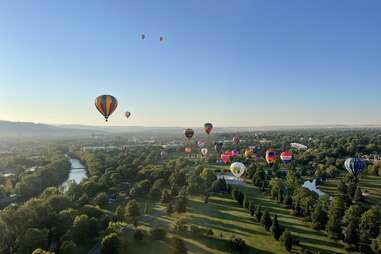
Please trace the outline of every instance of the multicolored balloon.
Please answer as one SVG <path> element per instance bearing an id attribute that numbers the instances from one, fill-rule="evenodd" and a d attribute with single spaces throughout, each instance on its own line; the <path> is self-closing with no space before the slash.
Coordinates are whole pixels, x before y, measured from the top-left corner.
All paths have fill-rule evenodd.
<path id="1" fill-rule="evenodd" d="M 203 148 L 205 146 L 205 142 L 201 140 L 199 140 L 197 141 L 197 145 L 199 148 Z"/>
<path id="2" fill-rule="evenodd" d="M 132 114 L 128 111 L 126 112 L 125 113 L 125 117 L 128 119 L 131 115 Z"/>
<path id="3" fill-rule="evenodd" d="M 236 137 L 233 137 L 232 143 L 234 144 L 232 145 L 238 145 L 240 142 L 240 138 L 238 136 L 234 136 Z"/>
<path id="4" fill-rule="evenodd" d="M 105 117 L 105 121 L 107 122 L 110 115 L 114 112 L 117 107 L 118 103 L 116 98 L 114 96 L 110 95 L 99 95 L 95 100 L 95 105 L 98 111 Z"/>
<path id="5" fill-rule="evenodd" d="M 214 147 L 217 153 L 221 153 L 223 146 L 223 142 L 215 142 L 215 143 Z"/>
<path id="6" fill-rule="evenodd" d="M 205 133 L 209 135 L 211 132 L 213 128 L 213 125 L 210 123 L 205 123 L 204 125 L 204 129 Z"/>
<path id="7" fill-rule="evenodd" d="M 281 160 L 286 164 L 290 162 L 292 160 L 292 156 L 293 157 L 291 152 L 285 151 L 286 152 L 282 152 L 280 156 Z"/>
<path id="8" fill-rule="evenodd" d="M 230 155 L 226 154 L 221 154 L 220 159 L 221 157 L 221 159 L 226 165 L 230 160 Z"/>
<path id="9" fill-rule="evenodd" d="M 268 149 L 266 152 L 266 160 L 269 165 L 272 164 L 274 164 L 276 160 L 276 151 L 272 149 Z"/>
<path id="10" fill-rule="evenodd" d="M 348 172 L 352 174 L 355 178 L 356 177 L 365 169 L 365 163 L 361 160 L 357 158 L 349 158 L 345 160 L 344 165 Z"/>
<path id="11" fill-rule="evenodd" d="M 253 150 L 250 148 L 246 148 L 244 154 L 244 156 L 248 158 L 252 157 L 253 153 Z"/>
<path id="12" fill-rule="evenodd" d="M 193 129 L 187 128 L 189 129 L 185 129 L 184 132 L 185 137 L 189 140 L 193 137 L 194 133 Z"/>
<path id="13" fill-rule="evenodd" d="M 240 178 L 246 171 L 247 170 L 245 165 L 243 163 L 239 162 L 235 162 L 231 164 L 230 169 L 232 173 L 235 177 Z"/>
<path id="14" fill-rule="evenodd" d="M 190 147 L 186 147 L 185 150 L 186 153 L 191 153 L 192 152 L 192 148 Z"/>
<path id="15" fill-rule="evenodd" d="M 204 156 L 206 156 L 208 153 L 208 149 L 206 148 L 202 148 L 201 150 L 201 154 Z"/>
<path id="16" fill-rule="evenodd" d="M 261 160 L 261 156 L 258 154 L 256 154 L 255 159 L 256 161 L 260 161 Z"/>

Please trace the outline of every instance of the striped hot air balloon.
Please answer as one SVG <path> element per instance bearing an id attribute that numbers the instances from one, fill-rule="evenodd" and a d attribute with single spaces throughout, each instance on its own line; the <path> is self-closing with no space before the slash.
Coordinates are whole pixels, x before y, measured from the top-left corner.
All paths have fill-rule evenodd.
<path id="1" fill-rule="evenodd" d="M 209 135 L 211 132 L 213 128 L 213 125 L 210 123 L 205 123 L 204 125 L 204 129 L 205 133 Z"/>
<path id="2" fill-rule="evenodd" d="M 95 105 L 98 111 L 105 117 L 105 121 L 107 122 L 110 115 L 114 112 L 117 107 L 118 103 L 116 98 L 114 96 L 110 95 L 99 95 L 95 100 Z"/>
<path id="3" fill-rule="evenodd" d="M 232 143 L 234 144 L 232 145 L 238 145 L 240 142 L 240 138 L 238 136 L 234 136 L 236 137 L 233 137 Z"/>
<path id="4" fill-rule="evenodd" d="M 217 153 L 221 153 L 223 146 L 223 142 L 219 141 L 220 142 L 215 142 L 214 146 L 215 150 Z"/>
<path id="5" fill-rule="evenodd" d="M 287 151 L 283 152 L 282 152 L 280 156 L 281 160 L 286 164 L 289 163 L 292 159 L 292 153 Z"/>
<path id="6" fill-rule="evenodd" d="M 272 149 L 268 149 L 266 152 L 266 160 L 269 165 L 272 164 L 274 164 L 276 160 L 276 151 Z"/>
<path id="7" fill-rule="evenodd" d="M 344 163 L 344 165 L 348 172 L 352 174 L 355 178 L 356 177 L 365 169 L 365 163 L 361 160 L 357 158 L 348 158 Z"/>

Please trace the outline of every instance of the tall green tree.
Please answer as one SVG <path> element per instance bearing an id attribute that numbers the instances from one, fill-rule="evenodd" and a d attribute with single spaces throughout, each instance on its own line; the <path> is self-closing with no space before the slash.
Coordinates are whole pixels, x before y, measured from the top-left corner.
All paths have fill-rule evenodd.
<path id="1" fill-rule="evenodd" d="M 141 214 L 139 206 L 136 200 L 135 199 L 131 199 L 127 204 L 125 208 L 125 215 L 127 218 L 128 219 L 133 221 L 135 228 L 137 225 L 137 221 L 139 217 Z"/>

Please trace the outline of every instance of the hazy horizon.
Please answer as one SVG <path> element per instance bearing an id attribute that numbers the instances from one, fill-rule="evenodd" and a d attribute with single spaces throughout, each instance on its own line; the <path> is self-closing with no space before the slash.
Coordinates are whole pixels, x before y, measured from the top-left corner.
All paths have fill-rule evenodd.
<path id="1" fill-rule="evenodd" d="M 35 1 L 0 1 L 0 119 L 10 121 L 109 126 L 195 127 L 211 121 L 216 127 L 294 126 L 327 125 L 381 125 L 381 116 L 376 110 L 381 108 L 381 34 L 377 32 L 381 23 L 381 1 L 353 1 L 335 2 L 327 0 L 312 3 L 304 1 L 200 1 L 182 2 L 171 0 L 155 1 L 67 1 L 61 2 L 39 0 Z M 119 105 L 107 124 L 94 107 L 94 98 L 102 94 L 112 94 L 118 99 Z M 133 114 L 127 121 L 124 116 L 126 109 Z M 160 43 L 159 36 L 165 36 L 165 43 Z M 146 40 L 139 39 L 142 32 L 146 34 Z"/>

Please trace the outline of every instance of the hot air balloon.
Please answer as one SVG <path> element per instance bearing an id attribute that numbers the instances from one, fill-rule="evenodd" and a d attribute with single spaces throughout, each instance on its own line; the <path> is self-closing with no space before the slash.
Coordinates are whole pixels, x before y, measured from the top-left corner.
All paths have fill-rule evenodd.
<path id="1" fill-rule="evenodd" d="M 268 164 L 274 164 L 276 159 L 276 154 L 275 150 L 271 149 L 268 149 L 266 152 L 266 160 Z"/>
<path id="2" fill-rule="evenodd" d="M 281 160 L 286 164 L 289 163 L 292 159 L 292 153 L 287 151 L 283 152 L 282 152 L 280 156 Z"/>
<path id="3" fill-rule="evenodd" d="M 293 143 L 289 144 L 292 145 L 290 146 L 299 150 L 306 150 L 308 147 L 302 144 L 298 143 Z"/>
<path id="4" fill-rule="evenodd" d="M 164 37 L 162 36 L 159 37 L 160 42 L 164 42 Z"/>
<path id="5" fill-rule="evenodd" d="M 186 147 L 185 150 L 186 153 L 191 153 L 192 152 L 192 148 L 190 147 Z"/>
<path id="6" fill-rule="evenodd" d="M 230 169 L 232 173 L 235 177 L 239 178 L 244 174 L 246 170 L 246 166 L 243 163 L 239 162 L 235 162 L 231 164 Z"/>
<path id="7" fill-rule="evenodd" d="M 233 137 L 232 143 L 234 144 L 232 145 L 238 145 L 240 142 L 240 138 L 238 136 L 234 136 L 236 137 Z"/>
<path id="8" fill-rule="evenodd" d="M 248 158 L 252 156 L 253 154 L 253 150 L 250 148 L 246 148 L 244 154 L 244 156 Z"/>
<path id="9" fill-rule="evenodd" d="M 233 158 L 238 156 L 239 155 L 239 151 L 238 150 L 234 150 L 230 152 L 231 157 L 233 157 Z"/>
<path id="10" fill-rule="evenodd" d="M 214 147 L 217 153 L 221 153 L 223 146 L 223 142 L 215 142 L 215 143 Z"/>
<path id="11" fill-rule="evenodd" d="M 221 159 L 226 165 L 230 160 L 230 155 L 226 154 L 221 154 L 220 159 L 221 157 Z"/>
<path id="12" fill-rule="evenodd" d="M 160 154 L 160 155 L 162 159 L 166 158 L 168 154 L 167 151 L 163 150 L 162 150 Z"/>
<path id="13" fill-rule="evenodd" d="M 131 115 L 131 113 L 127 111 L 126 113 L 125 111 L 125 117 L 128 119 Z"/>
<path id="14" fill-rule="evenodd" d="M 110 95 L 100 95 L 102 96 L 98 96 L 95 100 L 95 105 L 98 111 L 105 117 L 105 121 L 107 122 L 110 115 L 114 112 L 117 107 L 118 103 L 116 98 Z"/>
<path id="15" fill-rule="evenodd" d="M 201 151 L 202 155 L 205 156 L 207 155 L 208 151 L 208 149 L 206 148 L 202 148 Z"/>
<path id="16" fill-rule="evenodd" d="M 347 160 L 346 158 L 344 165 L 348 172 L 350 173 L 355 177 L 357 177 L 365 168 L 365 163 L 361 160 L 357 158 L 348 158 Z"/>
<path id="17" fill-rule="evenodd" d="M 185 137 L 189 140 L 193 137 L 194 133 L 193 129 L 188 129 L 190 128 L 186 129 L 185 128 L 184 133 Z"/>
<path id="18" fill-rule="evenodd" d="M 213 128 L 213 125 L 210 123 L 205 123 L 204 125 L 204 129 L 205 133 L 209 135 L 211 132 Z"/>
<path id="19" fill-rule="evenodd" d="M 256 161 L 260 161 L 261 160 L 261 156 L 258 154 L 256 154 L 255 159 Z"/>
<path id="20" fill-rule="evenodd" d="M 205 146 L 205 142 L 201 140 L 199 140 L 197 141 L 197 145 L 199 148 L 203 148 Z"/>

